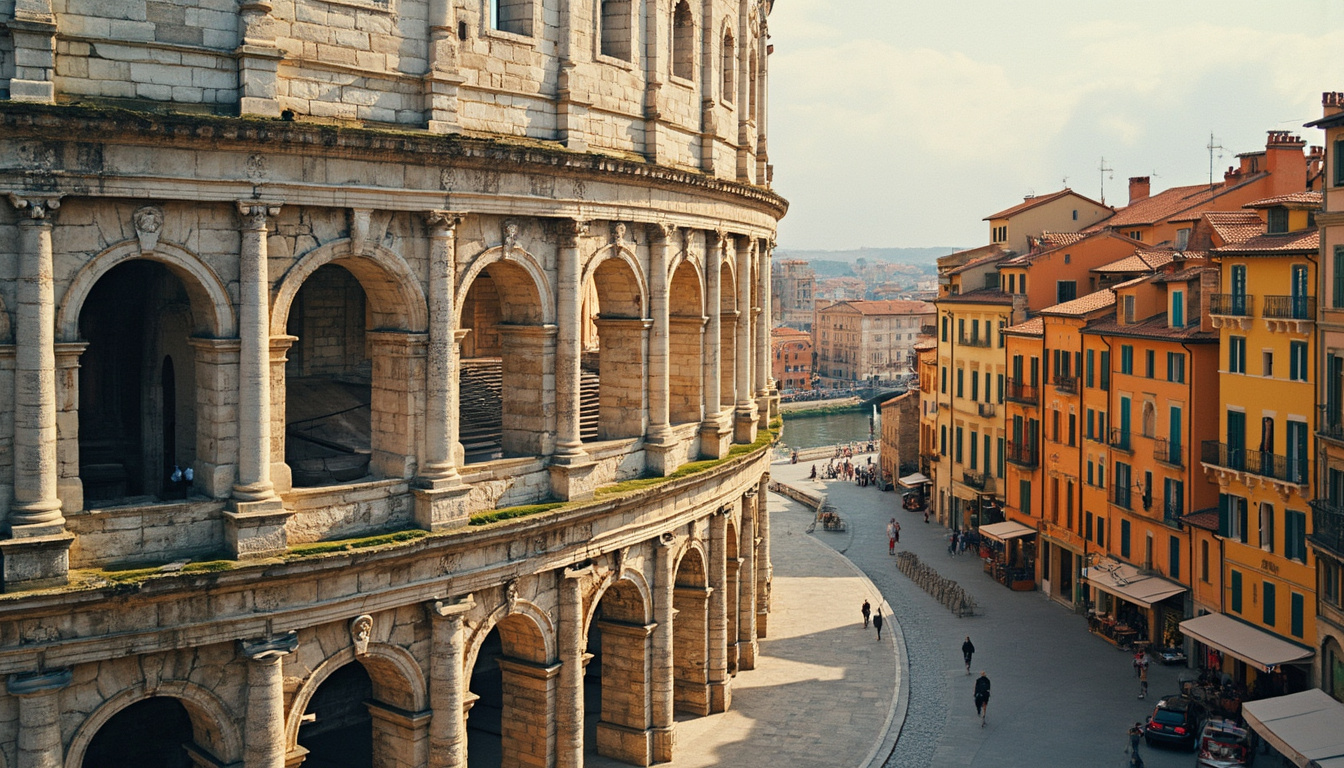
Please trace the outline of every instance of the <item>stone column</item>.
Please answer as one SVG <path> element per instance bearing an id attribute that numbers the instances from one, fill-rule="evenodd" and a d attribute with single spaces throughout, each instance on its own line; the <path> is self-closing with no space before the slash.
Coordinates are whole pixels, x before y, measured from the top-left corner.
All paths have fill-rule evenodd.
<path id="1" fill-rule="evenodd" d="M 79 379 L 80 357 L 89 345 L 85 342 L 59 342 L 54 345 L 55 354 L 56 414 L 57 495 L 61 502 L 63 512 L 77 512 L 84 510 L 84 493 L 79 471 Z"/>
<path id="2" fill-rule="evenodd" d="M 771 318 L 772 294 L 770 254 L 769 246 L 763 243 L 758 249 L 758 292 L 759 306 L 754 308 L 756 323 L 756 396 L 761 428 L 768 428 L 771 415 L 771 396 L 775 386 L 772 379 Z"/>
<path id="3" fill-rule="evenodd" d="M 235 480 L 238 443 L 237 387 L 232 376 L 237 370 L 240 345 L 237 339 L 211 339 L 192 337 L 187 341 L 193 349 L 195 361 L 197 435 L 194 488 L 199 492 L 216 499 L 228 498 Z"/>
<path id="4" fill-rule="evenodd" d="M 284 531 L 284 511 L 271 480 L 271 345 L 269 315 L 269 279 L 267 259 L 267 218 L 279 214 L 279 205 L 240 201 L 238 205 L 243 224 L 240 253 L 239 296 L 239 328 L 240 346 L 238 380 L 239 444 L 238 481 L 233 490 L 234 510 L 226 513 L 226 539 L 235 557 L 268 555 L 283 550 L 287 543 Z"/>
<path id="5" fill-rule="evenodd" d="M 587 459 L 580 436 L 581 291 L 581 267 L 578 240 L 587 234 L 587 222 L 566 219 L 560 222 L 562 233 L 557 255 L 557 323 L 558 327 L 555 380 L 557 423 L 556 451 L 553 460 L 556 464 L 568 465 L 585 463 Z"/>
<path id="6" fill-rule="evenodd" d="M 464 615 L 475 606 L 472 596 L 468 595 L 455 601 L 435 601 L 427 605 L 432 627 L 429 679 L 431 717 L 429 727 L 429 768 L 463 768 L 467 765 L 466 702 L 466 691 Z"/>
<path id="7" fill-rule="evenodd" d="M 750 489 L 742 498 L 742 516 L 739 547 L 740 568 L 739 572 L 738 625 L 738 670 L 754 670 L 758 647 L 755 621 L 756 613 L 756 589 L 757 575 L 754 553 L 756 545 L 754 520 L 759 509 L 760 496 L 755 489 Z"/>
<path id="8" fill-rule="evenodd" d="M 768 486 L 770 478 L 769 473 L 764 473 L 758 487 L 758 501 L 756 521 L 758 544 L 755 551 L 756 581 L 755 597 L 756 605 L 756 630 L 758 638 L 767 638 L 769 606 L 769 596 L 772 573 L 770 538 L 770 515 L 768 507 Z"/>
<path id="9" fill-rule="evenodd" d="M 298 643 L 296 634 L 291 632 L 286 634 L 240 642 L 242 654 L 249 659 L 247 676 L 246 709 L 244 724 L 244 762 L 247 768 L 285 768 L 286 745 L 285 740 L 285 720 L 282 657 L 296 650 Z"/>
<path id="10" fill-rule="evenodd" d="M 459 121 L 459 88 L 465 80 L 458 68 L 458 46 L 456 12 L 455 4 L 447 0 L 430 0 L 428 11 L 429 38 L 428 71 L 424 78 L 429 132 L 442 134 L 459 133 L 461 129 Z"/>
<path id="11" fill-rule="evenodd" d="M 710 533 L 709 574 L 709 648 L 708 683 L 710 696 L 709 709 L 710 713 L 727 711 L 731 703 L 731 691 L 728 667 L 727 564 L 726 533 L 728 509 L 724 508 L 712 514 L 709 521 Z"/>
<path id="12" fill-rule="evenodd" d="M 740 443 L 750 443 L 755 440 L 756 424 L 756 406 L 753 398 L 752 379 L 752 308 L 751 304 L 752 272 L 752 255 L 755 249 L 754 241 L 743 242 L 739 240 L 736 252 L 736 282 L 739 314 L 735 344 L 736 370 L 736 394 L 734 428 L 734 441 Z"/>
<path id="13" fill-rule="evenodd" d="M 674 714 L 674 676 L 673 639 L 675 610 L 674 605 L 675 578 L 673 554 L 672 550 L 675 539 L 671 533 L 665 534 L 654 542 L 654 579 L 652 596 L 655 627 L 652 639 L 652 675 L 650 680 L 653 739 L 653 762 L 668 762 L 672 760 L 675 747 Z"/>
<path id="14" fill-rule="evenodd" d="M 710 458 L 720 458 L 727 455 L 727 444 L 730 437 L 723 419 L 721 399 L 721 374 L 722 294 L 721 269 L 727 242 L 727 234 L 721 231 L 715 234 L 714 243 L 706 249 L 705 272 L 707 288 L 706 313 L 709 319 L 704 341 L 703 364 L 704 375 L 703 390 L 704 413 L 701 431 L 701 453 Z"/>
<path id="15" fill-rule="evenodd" d="M 675 469 L 675 460 L 669 454 L 673 441 L 673 436 L 670 426 L 670 375 L 669 258 L 670 246 L 677 230 L 676 226 L 661 224 L 650 226 L 649 288 L 652 329 L 649 342 L 648 361 L 649 391 L 648 428 L 646 436 L 646 455 L 650 470 L 655 474 L 665 476 Z"/>
<path id="16" fill-rule="evenodd" d="M 61 768 L 64 762 L 61 720 L 60 691 L 68 686 L 72 678 L 72 670 L 67 669 L 10 676 L 7 683 L 7 693 L 18 698 L 17 768 Z"/>
<path id="17" fill-rule="evenodd" d="M 556 710 L 556 768 L 581 768 L 584 764 L 584 668 L 587 662 L 583 627 L 584 615 L 582 588 L 584 579 L 593 573 L 591 565 L 583 568 L 569 568 L 561 572 L 559 580 L 559 620 L 557 647 L 560 663 Z"/>
<path id="18" fill-rule="evenodd" d="M 68 550 L 72 537 L 65 531 L 59 489 L 59 467 L 57 451 L 57 398 L 52 241 L 53 213 L 59 206 L 59 198 L 26 198 L 11 194 L 10 201 L 19 210 L 18 275 L 14 321 L 15 355 L 13 401 L 13 498 L 7 520 L 11 539 L 0 543 L 5 585 L 65 583 L 68 571 Z"/>
<path id="19" fill-rule="evenodd" d="M 269 386 L 271 419 L 268 449 L 271 482 L 276 495 L 292 490 L 292 471 L 285 459 L 287 437 L 286 433 L 287 375 L 288 352 L 300 337 L 289 335 L 274 335 L 270 337 L 270 359 Z"/>
<path id="20" fill-rule="evenodd" d="M 10 101 L 54 104 L 55 39 L 57 26 L 51 0 L 16 0 L 13 9 L 13 16 L 4 23 L 12 35 L 14 71 L 9 82 Z"/>

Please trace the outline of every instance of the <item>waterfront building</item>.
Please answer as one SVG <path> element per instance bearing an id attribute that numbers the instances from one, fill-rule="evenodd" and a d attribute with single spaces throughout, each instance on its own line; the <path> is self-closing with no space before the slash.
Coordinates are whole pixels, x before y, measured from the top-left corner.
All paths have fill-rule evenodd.
<path id="1" fill-rule="evenodd" d="M 788 327 L 777 327 L 772 330 L 772 375 L 781 393 L 813 390 L 813 369 L 814 349 L 811 334 Z"/>
<path id="2" fill-rule="evenodd" d="M 1259 213 L 1263 227 L 1251 237 L 1219 246 L 1210 252 L 1220 271 L 1220 291 L 1212 294 L 1209 311 L 1220 336 L 1219 438 L 1202 443 L 1201 466 L 1219 486 L 1219 535 L 1223 545 L 1223 576 L 1226 598 L 1220 612 L 1188 619 L 1180 626 L 1185 635 L 1223 654 L 1223 669 L 1262 695 L 1303 689 L 1308 683 L 1316 633 L 1316 573 L 1314 557 L 1308 547 L 1314 480 L 1311 463 L 1316 441 L 1316 303 L 1319 238 L 1314 219 L 1321 195 L 1300 191 L 1250 203 L 1246 207 Z"/>
<path id="3" fill-rule="evenodd" d="M 787 203 L 770 189 L 766 110 L 768 2 L 672 2 L 646 14 L 635 3 L 577 1 L 555 16 L 550 5 L 306 0 L 229 4 L 187 0 L 135 12 L 131 3 L 21 4 L 0 102 L 0 388 L 0 539 L 5 597 L 0 612 L 0 764 L 21 766 L 150 765 L 141 748 L 165 749 L 195 765 L 282 768 L 334 753 L 369 766 L 464 766 L 482 752 L 507 765 L 580 766 L 589 750 L 638 766 L 673 759 L 677 713 L 701 715 L 731 707 L 734 676 L 753 668 L 770 598 L 769 518 L 763 512 L 774 389 L 770 379 L 771 242 Z M 634 487 L 705 458 L 690 475 Z"/>
<path id="4" fill-rule="evenodd" d="M 839 301 L 818 310 L 813 336 L 817 354 L 816 371 L 819 387 L 827 388 L 878 385 L 891 386 L 907 382 L 915 371 L 913 346 L 933 323 L 934 306 L 925 302 L 897 300 L 889 301 Z"/>
<path id="5" fill-rule="evenodd" d="M 916 390 L 911 390 L 883 402 L 879 405 L 881 428 L 879 447 L 879 461 L 882 484 L 894 483 L 905 474 L 905 467 L 912 471 L 918 467 L 918 460 L 920 425 L 920 393 Z"/>
<path id="6" fill-rule="evenodd" d="M 772 283 L 771 294 L 772 302 L 771 313 L 772 325 L 785 326 L 805 332 L 811 332 L 814 318 L 814 295 L 816 280 L 814 271 L 806 261 L 794 259 L 774 261 L 771 278 Z"/>

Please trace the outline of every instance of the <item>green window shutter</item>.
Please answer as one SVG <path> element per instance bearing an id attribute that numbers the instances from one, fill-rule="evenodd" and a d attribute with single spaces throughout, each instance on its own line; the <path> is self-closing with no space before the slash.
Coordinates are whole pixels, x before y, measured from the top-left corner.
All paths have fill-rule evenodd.
<path id="1" fill-rule="evenodd" d="M 1094 350 L 1090 349 L 1086 351 L 1086 363 L 1085 386 L 1090 388 L 1094 386 Z"/>
<path id="2" fill-rule="evenodd" d="M 1218 532 L 1219 536 L 1226 538 L 1230 537 L 1231 533 L 1231 502 L 1229 494 L 1220 494 L 1218 510 L 1219 516 L 1219 525 Z"/>
<path id="3" fill-rule="evenodd" d="M 1169 577 L 1172 579 L 1180 579 L 1180 540 L 1174 536 L 1169 538 Z"/>
<path id="4" fill-rule="evenodd" d="M 1242 575 L 1239 571 L 1230 570 L 1230 585 L 1229 589 L 1230 593 L 1231 610 L 1236 613 L 1242 613 Z"/>
<path id="5" fill-rule="evenodd" d="M 1130 529 L 1131 525 L 1129 520 L 1121 519 L 1121 556 L 1125 558 L 1130 557 Z"/>
<path id="6" fill-rule="evenodd" d="M 1304 596 L 1299 593 L 1293 592 L 1290 597 L 1291 611 L 1291 625 L 1290 630 L 1293 636 L 1301 638 L 1304 633 Z"/>
<path id="7" fill-rule="evenodd" d="M 1271 627 L 1275 626 L 1276 620 L 1276 586 L 1270 582 L 1263 582 L 1262 593 L 1262 620 L 1265 625 Z"/>
<path id="8" fill-rule="evenodd" d="M 1333 261 L 1333 278 L 1332 307 L 1337 308 L 1344 308 L 1344 246 L 1336 246 Z M 1337 158 L 1337 173 L 1341 165 Z"/>

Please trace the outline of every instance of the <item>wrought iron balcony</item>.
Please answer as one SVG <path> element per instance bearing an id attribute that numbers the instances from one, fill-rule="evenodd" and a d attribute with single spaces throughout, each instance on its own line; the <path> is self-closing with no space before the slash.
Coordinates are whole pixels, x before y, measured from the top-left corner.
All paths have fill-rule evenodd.
<path id="1" fill-rule="evenodd" d="M 1168 438 L 1158 438 L 1155 440 L 1154 457 L 1157 461 L 1173 466 L 1180 467 L 1184 466 L 1183 447 L 1179 442 L 1175 443 L 1171 442 Z"/>
<path id="2" fill-rule="evenodd" d="M 1108 444 L 1113 448 L 1128 452 L 1132 452 L 1132 434 L 1128 429 L 1114 428 L 1110 430 L 1110 439 Z"/>
<path id="3" fill-rule="evenodd" d="M 1344 442 L 1344 414 L 1337 405 L 1333 407 L 1329 404 L 1322 404 L 1317 406 L 1318 410 L 1317 427 L 1317 435 L 1338 442 Z"/>
<path id="4" fill-rule="evenodd" d="M 1263 451 L 1232 447 L 1217 441 L 1204 441 L 1202 445 L 1201 459 L 1204 464 L 1227 470 L 1246 473 L 1295 485 L 1306 485 L 1310 470 L 1310 460 L 1279 455 Z"/>
<path id="5" fill-rule="evenodd" d="M 1132 488 L 1127 485 L 1115 485 L 1113 489 L 1112 498 L 1112 503 L 1124 509 L 1132 509 Z"/>
<path id="6" fill-rule="evenodd" d="M 1005 459 L 1014 464 L 1025 467 L 1036 467 L 1039 463 L 1039 451 L 1037 446 L 1013 441 L 1007 441 Z"/>
<path id="7" fill-rule="evenodd" d="M 1054 376 L 1053 384 L 1057 390 L 1069 394 L 1076 394 L 1078 390 L 1078 378 L 1075 376 Z"/>
<path id="8" fill-rule="evenodd" d="M 989 338 L 985 337 L 970 337 L 960 339 L 960 345 L 963 346 L 977 348 L 987 348 L 991 346 L 991 342 Z"/>
<path id="9" fill-rule="evenodd" d="M 994 479 L 992 475 L 988 473 L 979 473 L 967 471 L 963 473 L 963 481 L 965 485 L 978 490 L 988 492 L 993 492 L 994 488 Z"/>
<path id="10" fill-rule="evenodd" d="M 1181 524 L 1181 519 L 1184 514 L 1184 510 L 1168 502 L 1163 504 L 1163 522 L 1167 525 L 1178 528 Z"/>
<path id="11" fill-rule="evenodd" d="M 1316 297 L 1295 296 L 1274 296 L 1268 295 L 1263 297 L 1264 303 L 1262 314 L 1264 318 L 1273 319 L 1308 320 L 1314 321 L 1316 316 Z"/>
<path id="12" fill-rule="evenodd" d="M 1039 388 L 1034 385 L 1025 384 L 1021 381 L 1009 378 L 1006 382 L 1005 393 L 1005 398 L 1011 401 L 1028 404 L 1037 404 L 1039 400 Z"/>
<path id="13" fill-rule="evenodd" d="M 1210 315 L 1241 317 L 1251 317 L 1253 313 L 1254 296 L 1242 294 L 1210 294 Z"/>
<path id="14" fill-rule="evenodd" d="M 996 414 L 996 404 L 989 402 L 982 402 L 978 404 L 978 412 L 981 417 L 994 417 Z"/>
<path id="15" fill-rule="evenodd" d="M 1344 558 L 1344 508 L 1339 503 L 1323 498 L 1310 502 L 1313 511 L 1312 532 L 1309 538 L 1312 545 L 1329 551 L 1337 557 Z"/>

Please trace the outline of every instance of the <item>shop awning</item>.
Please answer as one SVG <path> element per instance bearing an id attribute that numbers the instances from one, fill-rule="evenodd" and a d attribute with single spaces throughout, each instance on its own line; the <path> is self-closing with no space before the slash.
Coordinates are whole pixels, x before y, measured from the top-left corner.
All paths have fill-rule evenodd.
<path id="1" fill-rule="evenodd" d="M 1319 689 L 1311 689 L 1304 692 L 1244 703 L 1241 711 L 1251 727 L 1283 755 L 1302 768 L 1344 768 L 1344 706 Z"/>
<path id="2" fill-rule="evenodd" d="M 1284 664 L 1301 663 L 1311 658 L 1315 654 L 1312 650 L 1279 638 L 1270 633 L 1220 613 L 1213 613 L 1183 621 L 1180 625 L 1181 631 L 1192 638 L 1251 664 L 1261 670 L 1272 670 Z"/>
<path id="3" fill-rule="evenodd" d="M 922 473 L 917 472 L 900 478 L 897 483 L 902 487 L 913 488 L 925 484 L 932 483 L 931 479 Z"/>
<path id="4" fill-rule="evenodd" d="M 980 526 L 978 530 L 980 534 L 992 539 L 1002 541 L 1036 534 L 1037 530 L 1012 521 Z"/>
<path id="5" fill-rule="evenodd" d="M 1106 559 L 1093 566 L 1083 569 L 1083 578 L 1096 588 L 1127 601 L 1148 608 L 1159 601 L 1187 591 L 1185 586 L 1160 577 L 1142 574 L 1135 566 L 1110 559 Z"/>

